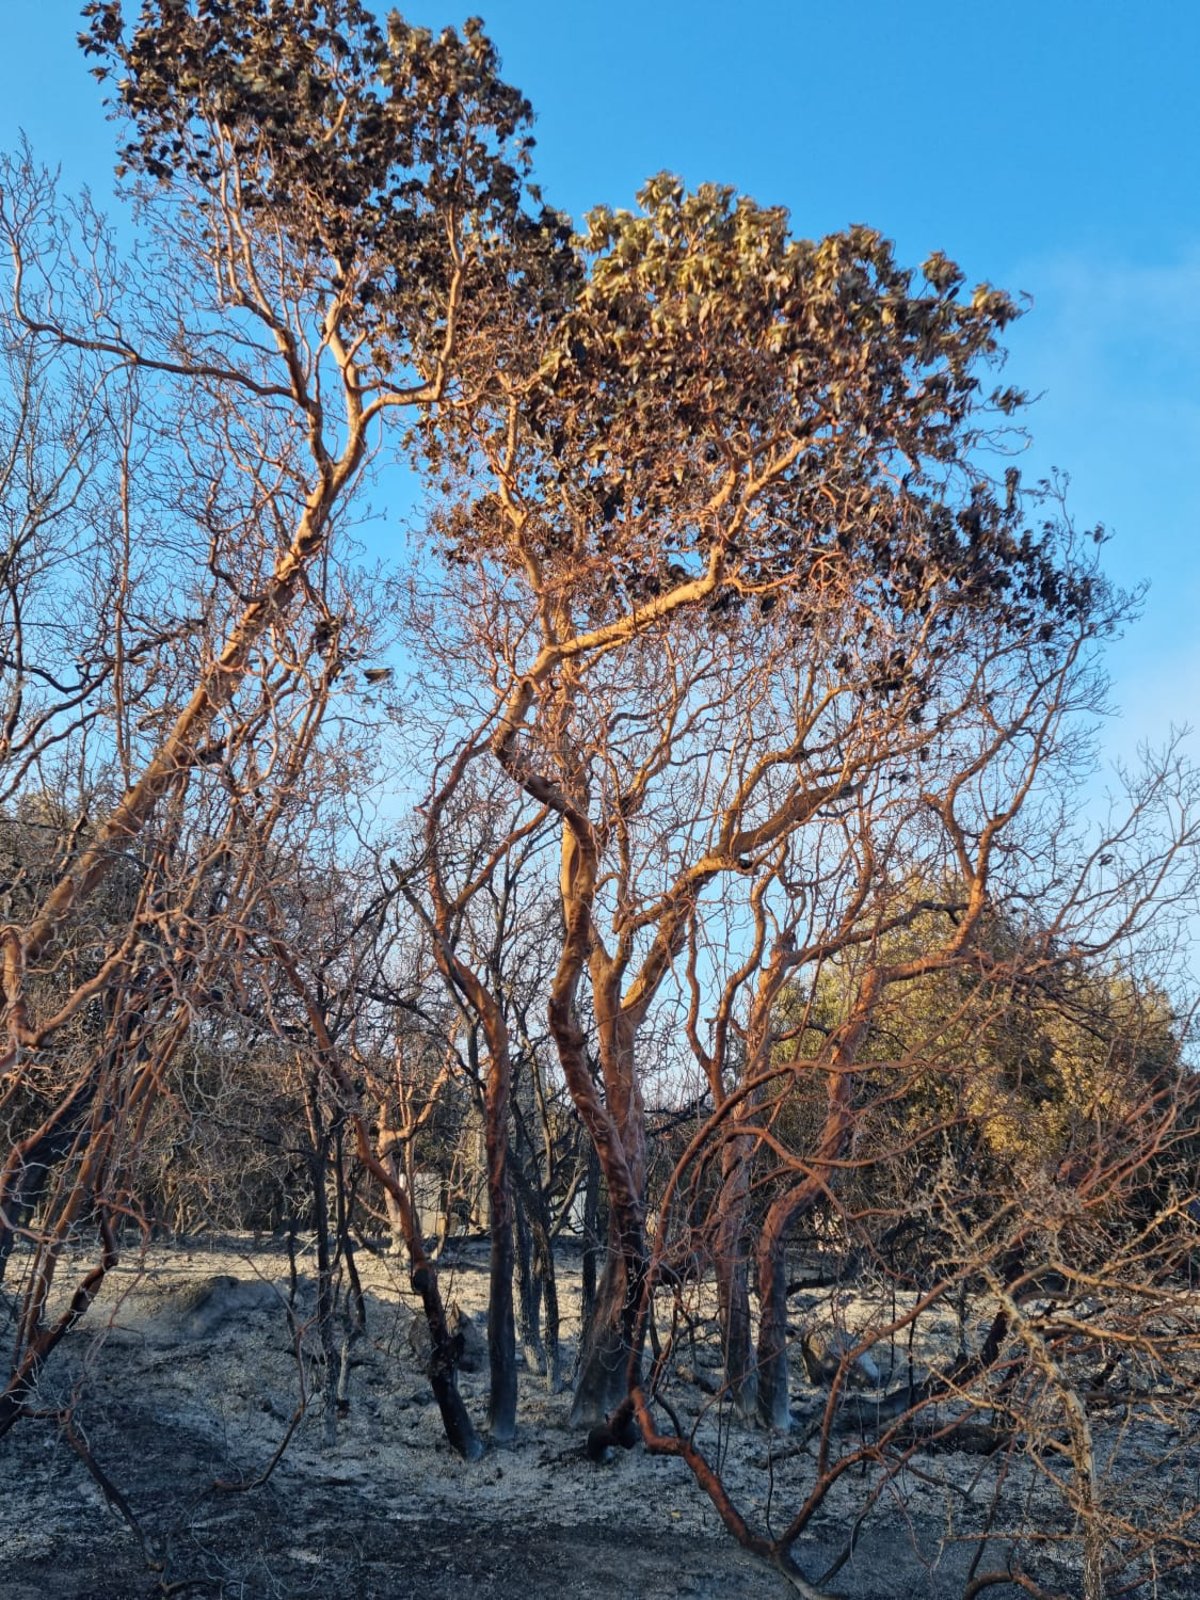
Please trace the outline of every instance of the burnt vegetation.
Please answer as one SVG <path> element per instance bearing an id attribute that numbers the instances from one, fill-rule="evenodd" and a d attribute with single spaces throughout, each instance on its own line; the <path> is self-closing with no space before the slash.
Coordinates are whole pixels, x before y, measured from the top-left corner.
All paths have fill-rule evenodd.
<path id="1" fill-rule="evenodd" d="M 1024 396 L 999 380 L 1013 299 L 936 254 L 913 271 L 868 227 L 806 241 L 781 209 L 658 174 L 627 211 L 596 210 L 574 228 L 533 183 L 531 114 L 478 21 L 437 36 L 349 0 L 93 0 L 80 41 L 113 108 L 136 252 L 21 152 L 0 175 L 8 280 L 0 327 L 0 949 L 4 1020 L 0 1097 L 0 1436 L 55 1428 L 155 1556 L 152 1532 L 79 1426 L 89 1348 L 120 1325 L 109 1291 L 177 1239 L 239 1233 L 287 1255 L 284 1294 L 297 1388 L 274 1454 L 232 1488 L 263 1496 L 298 1429 L 335 1451 L 381 1350 L 374 1263 L 403 1260 L 419 1361 L 449 1445 L 479 1475 L 520 1448 L 529 1394 L 561 1395 L 562 1451 L 540 1465 L 586 1484 L 623 1449 L 676 1460 L 740 1546 L 800 1593 L 835 1592 L 874 1525 L 969 1597 L 1005 1584 L 1035 1595 L 1184 1594 L 1200 1536 L 1196 1415 L 1200 1354 L 1200 1139 L 1190 1017 L 1174 954 L 1199 884 L 1197 777 L 1174 748 L 1123 774 L 1106 819 L 1086 821 L 1104 644 L 1137 610 L 1098 567 L 1102 531 L 1076 530 L 1057 484 L 1027 484 L 1012 465 Z M 354 535 L 377 470 L 398 463 L 422 488 L 420 528 L 365 560 Z M 469 1240 L 486 1248 L 486 1337 L 443 1288 Z M 933 1482 L 950 1508 L 940 1524 L 913 1497 Z M 191 1580 L 173 1555 L 162 1592 Z"/>

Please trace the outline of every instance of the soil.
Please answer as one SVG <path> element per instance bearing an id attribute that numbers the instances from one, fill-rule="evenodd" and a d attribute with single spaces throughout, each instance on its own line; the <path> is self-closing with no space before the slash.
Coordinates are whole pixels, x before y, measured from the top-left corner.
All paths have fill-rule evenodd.
<path id="1" fill-rule="evenodd" d="M 355 1345 L 344 1414 L 330 1441 L 320 1403 L 310 1403 L 266 1483 L 238 1490 L 263 1475 L 296 1413 L 302 1371 L 313 1385 L 313 1341 L 288 1318 L 289 1266 L 283 1246 L 246 1239 L 154 1250 L 113 1272 L 86 1322 L 70 1335 L 45 1375 L 40 1401 L 48 1412 L 70 1408 L 79 1439 L 140 1528 L 140 1538 L 53 1422 L 23 1421 L 0 1445 L 0 1600 L 123 1600 L 169 1594 L 247 1599 L 489 1596 L 499 1600 L 688 1596 L 709 1600 L 782 1600 L 792 1586 L 739 1550 L 684 1465 L 637 1448 L 595 1465 L 568 1424 L 570 1393 L 550 1394 L 540 1374 L 522 1371 L 519 1438 L 468 1466 L 449 1449 L 410 1334 L 416 1314 L 401 1261 L 386 1255 L 358 1255 L 367 1297 L 367 1335 Z M 985 1512 L 995 1487 L 975 1457 L 945 1452 L 931 1458 L 862 1526 L 853 1553 L 824 1591 L 858 1600 L 960 1597 L 976 1544 L 957 1535 L 974 1495 Z M 703 1377 L 716 1352 L 699 1344 L 692 1351 L 696 1425 L 743 1511 L 776 1530 L 793 1512 L 812 1476 L 811 1457 L 705 1406 Z M 845 1478 L 795 1546 L 797 1561 L 816 1580 L 843 1550 L 867 1492 L 861 1475 Z M 486 1252 L 474 1246 L 443 1272 L 443 1290 L 480 1324 L 486 1297 Z M 487 1370 L 462 1374 L 461 1388 L 480 1427 L 486 1408 Z M 574 1327 L 579 1278 L 567 1261 L 562 1276 L 565 1327 Z M 311 1306 L 312 1283 L 301 1276 L 295 1301 L 302 1322 Z M 1061 1591 L 1077 1593 L 1077 1579 L 1065 1568 L 1054 1573 Z M 1006 1552 L 996 1541 L 981 1567 L 1003 1567 Z"/>

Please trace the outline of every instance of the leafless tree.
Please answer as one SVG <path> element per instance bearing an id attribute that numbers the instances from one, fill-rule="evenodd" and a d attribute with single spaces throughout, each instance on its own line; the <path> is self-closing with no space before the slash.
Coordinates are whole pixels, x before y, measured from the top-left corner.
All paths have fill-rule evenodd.
<path id="1" fill-rule="evenodd" d="M 106 1187 L 98 1171 L 116 1137 L 106 1107 L 149 1097 L 204 992 L 179 981 L 181 923 L 200 952 L 198 970 L 210 981 L 209 957 L 238 938 L 225 886 L 209 890 L 202 842 L 187 869 L 173 859 L 193 791 L 227 798 L 210 820 L 217 860 L 232 859 L 247 809 L 266 813 L 317 729 L 331 684 L 354 658 L 332 545 L 386 420 L 424 417 L 445 398 L 460 350 L 478 331 L 462 303 L 520 211 L 524 102 L 497 79 L 494 53 L 477 28 L 436 41 L 395 21 L 385 36 L 361 7 L 345 7 L 350 44 L 327 19 L 269 23 L 240 7 L 246 49 L 260 58 L 287 114 L 239 96 L 207 31 L 224 24 L 176 7 L 146 6 L 141 27 L 127 31 L 120 5 L 90 5 L 86 46 L 115 77 L 142 226 L 139 273 L 120 260 L 102 221 L 86 206 L 60 210 L 49 181 L 28 159 L 6 165 L 0 221 L 12 268 L 3 328 L 5 371 L 6 679 L 4 795 L 35 787 L 49 758 L 84 772 L 78 819 L 52 873 L 2 930 L 8 1094 L 21 1098 L 73 1018 L 102 994 L 116 994 L 155 950 L 165 954 L 165 994 L 149 1014 L 134 1000 L 102 1054 L 31 1128 L 17 1127 L 6 1165 L 0 1213 L 20 1226 L 31 1173 L 72 1148 L 88 1127 L 97 1143 L 66 1185 L 64 1224 Z M 148 872 L 136 914 L 104 931 L 85 976 L 52 995 L 42 983 L 104 885 L 144 840 L 147 864 L 165 853 L 168 896 Z M 47 1281 L 29 1298 L 2 1422 L 20 1414 L 37 1364 L 90 1298 L 117 1248 L 101 1207 L 102 1258 L 50 1335 L 42 1327 Z M 381 176 L 407 167 L 421 176 L 365 214 Z M 215 892 L 221 925 L 210 931 L 195 899 Z M 54 1224 L 32 1242 L 61 1250 L 64 1228 Z M 382 51 L 386 110 L 376 97 Z M 341 134 L 352 139 L 351 186 Z"/>

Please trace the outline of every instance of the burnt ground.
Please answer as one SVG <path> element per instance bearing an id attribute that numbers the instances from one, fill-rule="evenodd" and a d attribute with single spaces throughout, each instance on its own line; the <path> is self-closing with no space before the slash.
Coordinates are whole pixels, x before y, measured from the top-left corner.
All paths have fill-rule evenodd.
<path id="1" fill-rule="evenodd" d="M 586 1472 L 601 1470 L 578 1464 L 581 1520 L 569 1526 L 542 1526 L 518 1514 L 502 1522 L 481 1521 L 464 1505 L 459 1516 L 413 1516 L 401 1486 L 380 1483 L 373 1494 L 360 1485 L 280 1470 L 267 1485 L 247 1493 L 221 1492 L 212 1486 L 231 1466 L 224 1452 L 207 1439 L 129 1404 L 89 1430 L 89 1443 L 136 1513 L 162 1570 L 154 1572 L 126 1523 L 109 1509 L 86 1468 L 52 1433 L 31 1429 L 10 1449 L 4 1475 L 20 1474 L 19 1498 L 32 1518 L 20 1531 L 6 1530 L 0 1600 L 132 1600 L 172 1594 L 262 1597 L 338 1596 L 343 1600 L 420 1600 L 425 1596 L 482 1595 L 501 1600 L 561 1600 L 567 1596 L 621 1597 L 656 1594 L 748 1600 L 788 1592 L 779 1580 L 752 1567 L 728 1540 L 686 1538 L 646 1526 L 639 1515 L 628 1529 L 586 1521 Z M 504 1470 L 498 1452 L 476 1471 L 493 1478 Z"/>
<path id="2" fill-rule="evenodd" d="M 356 1347 L 347 1414 L 329 1442 L 315 1406 L 309 1409 L 268 1482 L 243 1493 L 217 1486 L 261 1475 L 283 1437 L 297 1402 L 299 1371 L 286 1309 L 287 1264 L 281 1250 L 229 1240 L 205 1249 L 161 1249 L 116 1273 L 87 1323 L 70 1336 L 43 1382 L 47 1410 L 70 1406 L 79 1435 L 140 1526 L 144 1545 L 52 1422 L 24 1421 L 0 1447 L 0 1600 L 132 1600 L 167 1594 L 234 1600 L 490 1596 L 497 1600 L 693 1596 L 709 1600 L 782 1600 L 792 1587 L 738 1550 L 682 1463 L 649 1456 L 640 1446 L 601 1466 L 586 1460 L 579 1435 L 568 1428 L 569 1394 L 550 1394 L 538 1375 L 523 1373 L 519 1439 L 468 1466 L 449 1449 L 410 1332 L 416 1319 L 399 1262 L 364 1258 L 369 1336 Z M 851 1600 L 958 1599 L 975 1546 L 970 1537 L 997 1490 L 978 1458 L 946 1452 L 927 1462 L 862 1523 L 853 1553 L 825 1590 Z M 699 1425 L 742 1511 L 769 1529 L 787 1521 L 811 1480 L 811 1460 L 801 1452 L 781 1451 L 766 1433 L 705 1418 L 700 1391 Z M 861 1474 L 844 1479 L 794 1550 L 805 1572 L 817 1579 L 843 1549 L 869 1487 Z M 443 1279 L 448 1298 L 477 1315 L 485 1294 L 484 1257 L 468 1255 Z M 486 1374 L 464 1373 L 461 1387 L 478 1422 L 486 1406 Z M 1028 1513 L 1030 1487 L 1012 1484 L 996 1524 Z M 1079 1592 L 1068 1561 L 1043 1573 L 1061 1594 Z M 1002 1567 L 1008 1554 L 999 1540 L 990 1542 L 982 1567 Z M 1188 1581 L 1159 1588 L 1160 1596 L 1200 1594 Z M 699 1368 L 715 1355 L 697 1347 L 688 1358 Z M 563 1285 L 569 1321 L 574 1287 L 569 1269 Z"/>

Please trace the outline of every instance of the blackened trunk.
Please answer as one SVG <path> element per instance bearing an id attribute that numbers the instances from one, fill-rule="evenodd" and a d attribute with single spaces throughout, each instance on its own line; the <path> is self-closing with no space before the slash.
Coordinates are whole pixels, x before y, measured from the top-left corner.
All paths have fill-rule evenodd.
<path id="1" fill-rule="evenodd" d="M 331 1448 L 336 1441 L 336 1379 L 338 1363 L 338 1344 L 335 1322 L 334 1266 L 330 1245 L 329 1214 L 326 1182 L 327 1164 L 322 1151 L 310 1154 L 310 1164 L 317 1272 L 316 1322 L 321 1354 L 321 1390 L 324 1443 Z"/>
<path id="2" fill-rule="evenodd" d="M 623 1315 L 627 1292 L 627 1276 L 624 1259 L 615 1241 L 609 1251 L 597 1290 L 581 1354 L 579 1373 L 570 1420 L 572 1426 L 590 1427 L 602 1422 L 624 1397 L 627 1389 L 628 1351 L 624 1336 Z"/>
<path id="3" fill-rule="evenodd" d="M 83 1317 L 98 1293 L 105 1277 L 118 1264 L 119 1256 L 115 1235 L 106 1212 L 101 1208 L 99 1220 L 102 1252 L 100 1261 L 85 1275 L 72 1296 L 67 1308 L 54 1325 L 41 1327 L 39 1311 L 37 1319 L 27 1318 L 7 1384 L 0 1394 L 0 1439 L 4 1436 L 24 1413 L 27 1401 L 36 1394 L 39 1378 L 45 1362 L 59 1343 Z M 47 1287 L 52 1274 L 53 1259 L 48 1269 L 44 1269 Z M 51 1252 L 52 1258 L 57 1258 L 58 1245 Z"/>
<path id="4" fill-rule="evenodd" d="M 508 1123 L 510 1076 L 506 1054 L 494 1048 L 485 1097 L 485 1133 L 487 1153 L 490 1242 L 490 1275 L 488 1329 L 490 1385 L 489 1432 L 494 1441 L 505 1444 L 515 1437 L 518 1390 L 515 1323 L 513 1297 L 514 1252 L 513 1209 L 508 1171 Z"/>
<path id="5" fill-rule="evenodd" d="M 872 1015 L 882 982 L 881 969 L 873 968 L 861 983 L 856 1007 L 836 1039 L 827 1078 L 827 1113 L 813 1159 L 814 1175 L 779 1197 L 770 1206 L 761 1233 L 758 1253 L 760 1310 L 758 1350 L 758 1405 L 760 1417 L 770 1426 L 785 1432 L 791 1423 L 787 1352 L 787 1299 L 786 1244 L 796 1220 L 816 1203 L 825 1189 L 823 1171 L 843 1157 L 853 1128 L 852 1066 Z"/>
<path id="6" fill-rule="evenodd" d="M 518 1388 L 515 1321 L 512 1288 L 513 1256 L 510 1224 L 506 1225 L 507 1243 L 497 1240 L 498 1227 L 493 1221 L 491 1268 L 492 1286 L 489 1303 L 488 1329 L 490 1385 L 489 1432 L 496 1442 L 509 1442 L 515 1437 Z"/>
<path id="7" fill-rule="evenodd" d="M 336 1441 L 336 1398 L 338 1355 L 335 1325 L 334 1259 L 331 1250 L 328 1186 L 328 1135 L 325 1129 L 318 1082 L 314 1073 L 305 1084 L 305 1101 L 309 1135 L 309 1148 L 306 1153 L 315 1241 L 317 1274 L 316 1325 L 321 1354 L 322 1433 L 326 1447 L 331 1448 Z"/>
<path id="8" fill-rule="evenodd" d="M 438 1286 L 436 1273 L 430 1263 L 422 1257 L 420 1264 L 414 1264 L 410 1279 L 413 1290 L 420 1296 L 431 1335 L 431 1349 L 428 1374 L 448 1442 L 467 1461 L 474 1462 L 484 1454 L 484 1446 L 476 1432 L 457 1386 L 455 1345 L 448 1328 Z"/>
<path id="9" fill-rule="evenodd" d="M 18 1230 L 26 1225 L 43 1199 L 52 1170 L 70 1151 L 84 1123 L 96 1088 L 98 1073 L 91 1071 L 32 1134 L 14 1146 L 0 1176 L 0 1280 L 2 1284 Z"/>
<path id="10" fill-rule="evenodd" d="M 541 1280 L 533 1266 L 531 1232 L 523 1202 L 515 1207 L 519 1326 L 519 1335 L 525 1360 L 529 1369 L 541 1373 L 546 1372 L 546 1357 L 540 1334 Z"/>
<path id="11" fill-rule="evenodd" d="M 759 1257 L 760 1320 L 757 1359 L 757 1401 L 759 1415 L 768 1426 L 782 1432 L 788 1431 L 791 1421 L 787 1347 L 787 1279 L 785 1253 L 787 1226 L 770 1229 L 770 1217 L 760 1244 Z"/>
<path id="12" fill-rule="evenodd" d="M 584 1184 L 583 1248 L 581 1268 L 581 1341 L 586 1342 L 595 1310 L 598 1281 L 598 1260 L 600 1253 L 600 1186 L 601 1176 L 599 1160 L 594 1147 L 589 1147 L 587 1158 L 587 1172 Z"/>
<path id="13" fill-rule="evenodd" d="M 356 1111 L 351 1118 L 359 1160 L 392 1197 L 409 1256 L 411 1288 L 421 1299 L 430 1333 L 431 1349 L 428 1374 L 449 1444 L 467 1461 L 474 1462 L 485 1453 L 457 1387 L 455 1346 L 448 1329 L 436 1272 L 425 1251 L 411 1197 L 401 1182 L 373 1152 L 362 1113 Z M 331 1052 L 330 1059 L 335 1065 L 335 1081 L 345 1095 L 350 1086 Z"/>
<path id="14" fill-rule="evenodd" d="M 717 1270 L 724 1363 L 724 1379 L 730 1400 L 736 1412 L 743 1418 L 754 1417 L 757 1407 L 758 1385 L 757 1365 L 752 1340 L 748 1263 L 744 1253 L 740 1251 L 730 1256 L 718 1256 Z"/>
<path id="15" fill-rule="evenodd" d="M 722 1160 L 722 1185 L 715 1241 L 715 1259 L 726 1387 L 735 1410 L 744 1418 L 754 1416 L 757 1404 L 758 1379 L 752 1343 L 749 1286 L 749 1256 L 751 1247 L 746 1221 L 753 1142 L 748 1139 L 731 1139 L 725 1147 Z"/>
<path id="16" fill-rule="evenodd" d="M 632 1384 L 640 1382 L 644 1324 L 639 1315 L 646 1278 L 646 1254 L 643 1240 L 636 1238 L 623 1241 L 613 1234 L 588 1333 L 584 1346 L 571 1416 L 571 1426 L 596 1427 L 626 1400 Z"/>
<path id="17" fill-rule="evenodd" d="M 533 1272 L 540 1298 L 544 1303 L 544 1330 L 545 1370 L 548 1388 L 551 1393 L 557 1393 L 561 1385 L 560 1319 L 552 1241 L 545 1219 L 540 1218 L 535 1229 Z"/>

